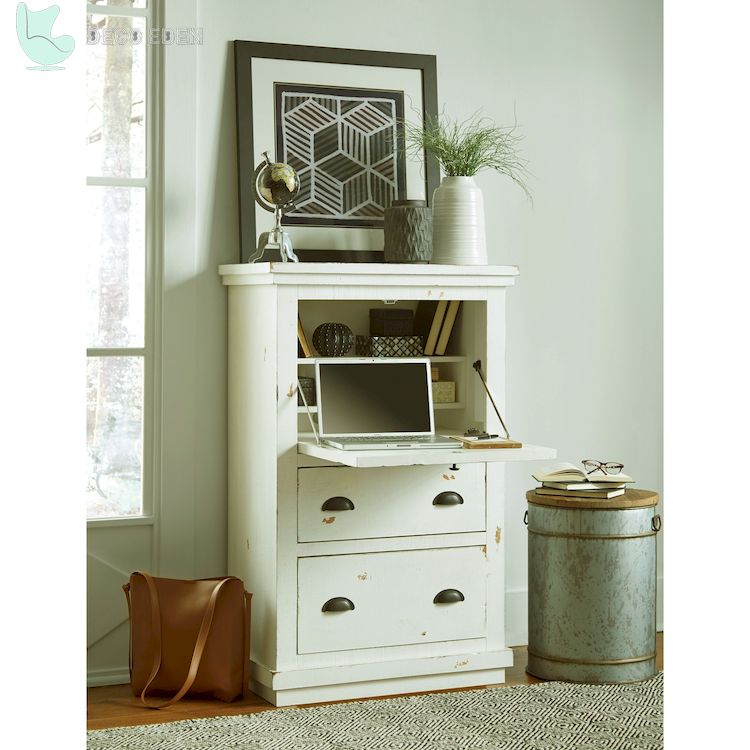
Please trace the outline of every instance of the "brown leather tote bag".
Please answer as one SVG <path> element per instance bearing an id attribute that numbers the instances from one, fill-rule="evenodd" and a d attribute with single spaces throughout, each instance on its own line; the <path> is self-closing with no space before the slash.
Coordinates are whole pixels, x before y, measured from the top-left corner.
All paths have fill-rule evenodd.
<path id="1" fill-rule="evenodd" d="M 143 572 L 134 572 L 123 588 L 127 599 L 130 616 L 130 664 L 131 686 L 135 695 L 140 695 L 141 703 L 150 708 L 162 708 L 177 702 L 186 694 L 208 694 L 227 702 L 246 694 L 248 681 L 251 594 L 247 593 L 241 580 L 234 577 L 197 580 L 158 578 Z M 167 702 L 156 704 L 146 703 L 146 693 L 172 696 Z"/>

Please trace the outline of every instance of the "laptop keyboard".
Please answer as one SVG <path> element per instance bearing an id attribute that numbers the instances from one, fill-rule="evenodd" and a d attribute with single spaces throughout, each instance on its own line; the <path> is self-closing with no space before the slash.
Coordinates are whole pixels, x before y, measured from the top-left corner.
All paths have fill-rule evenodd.
<path id="1" fill-rule="evenodd" d="M 351 443 L 396 442 L 432 442 L 435 437 L 422 435 L 414 436 L 407 436 L 389 437 L 391 438 L 379 437 L 368 437 L 358 436 L 354 437 L 336 438 L 341 442 Z"/>

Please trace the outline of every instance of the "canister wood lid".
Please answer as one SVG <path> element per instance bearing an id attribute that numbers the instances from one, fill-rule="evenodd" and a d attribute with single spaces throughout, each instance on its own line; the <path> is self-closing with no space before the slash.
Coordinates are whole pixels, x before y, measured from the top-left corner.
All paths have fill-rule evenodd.
<path id="1" fill-rule="evenodd" d="M 568 496 L 547 495 L 537 494 L 535 490 L 531 490 L 526 493 L 526 499 L 530 503 L 552 507 L 583 509 L 620 509 L 648 507 L 657 505 L 659 497 L 658 493 L 650 490 L 626 489 L 625 494 L 610 499 L 600 498 L 585 498 L 585 493 L 581 492 L 582 499 L 572 498 Z"/>

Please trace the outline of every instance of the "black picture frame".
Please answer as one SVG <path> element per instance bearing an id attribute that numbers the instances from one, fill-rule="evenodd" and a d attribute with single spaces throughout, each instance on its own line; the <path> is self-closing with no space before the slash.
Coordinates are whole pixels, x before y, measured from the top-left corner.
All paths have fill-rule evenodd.
<path id="1" fill-rule="evenodd" d="M 240 249 L 240 262 L 246 262 L 256 253 L 258 232 L 256 227 L 255 200 L 253 193 L 252 176 L 260 157 L 255 151 L 253 128 L 253 61 L 257 59 L 285 60 L 316 63 L 403 69 L 420 72 L 422 97 L 421 108 L 423 118 L 436 117 L 438 112 L 436 59 L 434 55 L 283 44 L 234 40 L 235 68 Z M 383 262 L 383 250 L 357 251 L 319 247 L 294 247 L 295 252 L 302 262 Z M 425 154 L 423 174 L 427 204 L 431 203 L 433 191 L 440 183 L 439 164 L 432 154 Z"/>

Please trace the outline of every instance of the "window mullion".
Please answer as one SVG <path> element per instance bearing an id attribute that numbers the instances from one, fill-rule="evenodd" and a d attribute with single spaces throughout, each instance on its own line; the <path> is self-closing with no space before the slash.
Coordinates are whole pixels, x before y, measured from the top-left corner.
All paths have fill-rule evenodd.
<path id="1" fill-rule="evenodd" d="M 106 16 L 136 17 L 143 18 L 149 18 L 149 8 L 130 8 L 126 6 L 115 6 L 103 4 L 103 5 L 87 3 L 86 8 L 87 14 Z"/>
<path id="2" fill-rule="evenodd" d="M 86 180 L 87 186 L 104 187 L 148 188 L 148 178 L 142 178 L 116 177 L 94 176 L 89 176 Z"/>
<path id="3" fill-rule="evenodd" d="M 143 357 L 147 356 L 147 347 L 135 347 L 131 348 L 125 347 L 93 347 L 87 349 L 87 357 Z"/>

